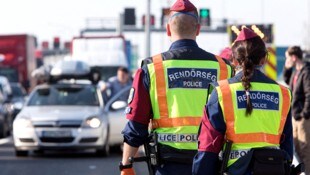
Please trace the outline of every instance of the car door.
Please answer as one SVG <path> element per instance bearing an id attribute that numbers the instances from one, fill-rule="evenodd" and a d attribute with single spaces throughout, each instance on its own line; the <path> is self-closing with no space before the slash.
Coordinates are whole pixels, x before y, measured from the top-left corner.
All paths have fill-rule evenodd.
<path id="1" fill-rule="evenodd" d="M 127 122 L 124 111 L 127 106 L 127 101 L 118 101 L 118 97 L 122 96 L 124 93 L 128 93 L 129 89 L 130 91 L 131 86 L 128 86 L 126 87 L 120 91 L 110 99 L 107 103 L 105 107 L 105 110 L 108 115 L 110 128 L 110 136 L 109 141 L 111 145 L 120 144 L 123 142 L 123 137 L 121 133 L 121 132 L 124 128 Z"/>

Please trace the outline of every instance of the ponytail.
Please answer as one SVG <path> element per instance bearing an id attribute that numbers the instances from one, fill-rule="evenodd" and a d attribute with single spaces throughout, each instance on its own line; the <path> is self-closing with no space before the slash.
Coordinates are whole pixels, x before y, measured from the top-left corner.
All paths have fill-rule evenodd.
<path id="1" fill-rule="evenodd" d="M 246 95 L 247 100 L 246 103 L 246 116 L 251 115 L 253 108 L 250 97 L 250 93 L 251 85 L 250 81 L 254 73 L 255 66 L 259 65 L 261 60 L 266 58 L 267 53 L 265 43 L 262 41 L 260 37 L 255 37 L 250 39 L 241 41 L 237 41 L 232 47 L 232 55 L 233 59 L 237 60 L 240 66 L 241 65 L 242 67 L 243 75 L 241 79 Z"/>
<path id="2" fill-rule="evenodd" d="M 250 97 L 250 92 L 251 85 L 250 80 L 253 75 L 254 70 L 254 66 L 251 59 L 245 59 L 245 60 L 242 67 L 243 73 L 243 75 L 241 79 L 243 87 L 244 87 L 247 99 L 246 104 L 246 116 L 250 115 L 251 114 L 253 109 Z"/>

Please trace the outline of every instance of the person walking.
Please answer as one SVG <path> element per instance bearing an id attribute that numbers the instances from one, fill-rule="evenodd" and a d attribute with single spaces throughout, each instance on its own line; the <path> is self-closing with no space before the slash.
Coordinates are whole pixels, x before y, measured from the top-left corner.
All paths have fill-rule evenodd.
<path id="1" fill-rule="evenodd" d="M 236 65 L 236 75 L 232 78 L 220 81 L 216 83 L 212 83 L 213 90 L 205 107 L 198 139 L 199 146 L 198 152 L 193 161 L 193 175 L 212 175 L 219 174 L 221 165 L 223 165 L 221 172 L 234 175 L 259 174 L 269 175 L 270 174 L 286 174 L 289 166 L 285 162 L 291 162 L 293 154 L 292 125 L 290 110 L 291 93 L 289 89 L 279 84 L 266 76 L 261 70 L 266 61 L 267 55 L 267 50 L 264 42 L 258 35 L 248 28 L 243 28 L 232 46 L 232 54 L 233 64 Z M 221 164 L 219 160 L 219 152 L 223 150 L 223 163 Z"/>
<path id="2" fill-rule="evenodd" d="M 144 60 L 141 68 L 137 70 L 129 97 L 128 101 L 129 105 L 126 109 L 126 115 L 129 120 L 123 131 L 124 141 L 123 157 L 119 167 L 122 175 L 130 175 L 134 174 L 132 163 L 129 158 L 135 156 L 139 146 L 147 142 L 149 134 L 148 127 L 151 120 L 151 132 L 157 136 L 157 143 L 158 152 L 157 156 L 159 161 L 153 168 L 156 175 L 190 175 L 192 167 L 192 160 L 197 151 L 197 134 L 201 116 L 203 111 L 201 110 L 208 94 L 208 87 L 210 82 L 214 82 L 220 79 L 225 79 L 231 76 L 232 70 L 228 63 L 221 58 L 210 53 L 200 48 L 195 41 L 200 31 L 197 8 L 188 0 L 177 0 L 170 9 L 170 17 L 166 29 L 172 43 L 168 51 L 167 51 Z"/>
<path id="3" fill-rule="evenodd" d="M 310 63 L 302 60 L 303 56 L 303 52 L 299 46 L 293 46 L 288 48 L 285 54 L 286 58 L 284 70 L 284 81 L 288 84 L 292 91 L 293 96 L 292 105 L 293 127 L 293 135 L 294 141 L 295 151 L 300 159 L 305 165 L 305 171 L 307 175 L 310 174 L 310 119 L 309 121 L 310 115 Z"/>

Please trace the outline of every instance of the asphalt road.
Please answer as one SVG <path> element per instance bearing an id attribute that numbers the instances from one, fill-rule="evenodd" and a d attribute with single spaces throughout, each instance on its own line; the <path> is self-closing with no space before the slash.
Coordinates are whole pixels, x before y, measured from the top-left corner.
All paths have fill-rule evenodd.
<path id="1" fill-rule="evenodd" d="M 110 156 L 105 158 L 97 157 L 94 153 L 90 151 L 76 152 L 46 152 L 43 154 L 36 154 L 31 152 L 28 157 L 16 157 L 14 151 L 13 143 L 11 138 L 4 139 L 0 139 L 0 175 L 119 175 L 120 173 L 118 169 L 118 163 L 121 159 L 121 153 L 118 151 L 113 151 Z M 144 175 L 148 174 L 147 171 L 146 163 L 135 163 L 135 169 L 137 175 Z"/>

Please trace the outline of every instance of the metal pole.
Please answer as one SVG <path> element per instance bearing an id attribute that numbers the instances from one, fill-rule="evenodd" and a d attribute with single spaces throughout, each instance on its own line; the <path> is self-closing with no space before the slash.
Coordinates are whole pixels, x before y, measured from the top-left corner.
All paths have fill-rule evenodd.
<path id="1" fill-rule="evenodd" d="M 146 51 L 145 53 L 145 57 L 149 57 L 150 55 L 150 51 L 151 43 L 150 45 L 151 40 L 150 31 L 150 14 L 151 0 L 147 0 L 147 6 L 146 10 L 147 8 L 145 19 L 145 33 L 146 41 L 145 48 L 146 46 L 145 51 Z"/>
<path id="2" fill-rule="evenodd" d="M 308 21 L 306 25 L 307 25 L 308 31 L 308 33 L 306 28 L 306 34 L 307 32 L 306 37 L 307 39 L 306 44 L 306 48 L 309 52 L 310 48 L 310 37 L 309 39 L 310 35 L 310 4 L 309 0 L 307 1 L 308 5 L 308 10 L 307 8 L 308 12 L 308 17 L 307 21 Z"/>
<path id="3" fill-rule="evenodd" d="M 264 3 L 265 5 L 264 0 L 261 0 L 261 11 L 262 9 L 261 13 L 261 17 L 262 19 L 261 18 L 263 25 L 264 23 L 264 6 L 265 8 Z"/>
<path id="4" fill-rule="evenodd" d="M 122 35 L 123 34 L 124 26 L 123 28 L 124 24 L 124 14 L 120 13 L 119 15 L 118 24 L 116 30 L 116 31 L 118 35 Z"/>

